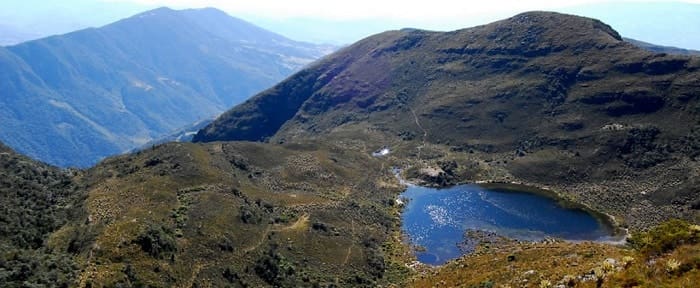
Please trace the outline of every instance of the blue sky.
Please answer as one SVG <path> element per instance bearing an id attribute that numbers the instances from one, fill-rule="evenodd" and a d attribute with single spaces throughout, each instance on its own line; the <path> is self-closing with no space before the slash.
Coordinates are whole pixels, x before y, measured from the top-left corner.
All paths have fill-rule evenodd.
<path id="1" fill-rule="evenodd" d="M 408 27 L 445 31 L 469 27 L 505 18 L 521 12 L 533 10 L 550 10 L 597 18 L 611 25 L 624 36 L 664 45 L 669 45 L 700 50 L 700 0 L 686 1 L 616 1 L 582 0 L 559 1 L 541 0 L 527 1 L 523 0 L 456 1 L 434 0 L 429 1 L 367 0 L 339 1 L 327 0 L 299 0 L 291 1 L 269 0 L 242 1 L 218 0 L 4 0 L 0 2 L 0 28 L 9 27 L 17 31 L 42 35 L 63 33 L 86 27 L 103 25 L 152 8 L 167 6 L 178 9 L 185 8 L 216 7 L 230 14 L 297 40 L 341 44 L 350 43 L 372 34 L 387 30 Z"/>

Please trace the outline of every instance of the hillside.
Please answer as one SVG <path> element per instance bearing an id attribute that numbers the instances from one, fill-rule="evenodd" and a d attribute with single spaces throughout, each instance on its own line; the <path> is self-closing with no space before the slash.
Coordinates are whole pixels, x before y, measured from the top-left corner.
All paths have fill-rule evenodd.
<path id="1" fill-rule="evenodd" d="M 312 139 L 323 142 L 355 141 L 355 149 L 372 151 L 386 145 L 392 149 L 391 157 L 407 168 L 407 176 L 440 185 L 479 181 L 517 182 L 554 189 L 563 196 L 614 216 L 622 225 L 637 228 L 646 227 L 672 216 L 699 220 L 700 194 L 697 189 L 700 148 L 700 100 L 697 92 L 700 87 L 700 58 L 695 57 L 652 53 L 624 41 L 612 28 L 597 20 L 548 12 L 530 12 L 487 25 L 444 33 L 407 29 L 374 35 L 331 55 L 225 113 L 195 136 L 194 141 L 262 140 L 272 143 L 292 143 Z M 437 178 L 419 173 L 426 166 L 443 172 Z"/>
<path id="2" fill-rule="evenodd" d="M 50 234 L 83 215 L 82 203 L 84 194 L 72 180 L 72 174 L 17 154 L 9 148 L 0 143 L 0 252 L 0 287 L 24 287 L 37 285 L 48 286 L 54 285 L 58 287 L 71 284 L 77 275 L 78 267 L 73 258 L 72 250 L 53 250 L 48 245 Z M 76 248 L 77 235 L 70 234 L 71 248 Z"/>
<path id="3" fill-rule="evenodd" d="M 173 143 L 162 145 L 133 154 L 110 158 L 88 171 L 79 181 L 87 186 L 88 196 L 85 203 L 88 225 L 94 233 L 88 249 L 76 256 L 83 268 L 76 279 L 82 286 L 127 286 L 190 287 L 194 284 L 208 283 L 216 287 L 263 287 L 274 286 L 293 287 L 336 284 L 341 286 L 378 284 L 396 281 L 402 266 L 385 253 L 384 245 L 398 241 L 393 235 L 398 232 L 397 207 L 392 206 L 399 187 L 395 179 L 377 159 L 332 145 L 308 143 L 304 145 L 274 145 L 258 143 L 230 142 L 199 145 L 188 143 Z M 53 234 L 53 242 L 58 250 L 64 249 L 69 241 L 63 229 Z"/>
<path id="4" fill-rule="evenodd" d="M 92 28 L 24 43 L 0 49 L 0 101 L 0 140 L 23 153 L 46 162 L 62 166 L 88 166 L 107 156 L 133 149 L 183 126 L 211 117 L 284 78 L 296 70 L 327 53 L 328 47 L 293 41 L 211 8 L 179 11 L 161 7 L 99 28 Z"/>
<path id="5" fill-rule="evenodd" d="M 551 287 L 558 284 L 570 287 L 689 287 L 700 278 L 700 231 L 698 214 L 699 98 L 698 58 L 651 53 L 623 41 L 615 31 L 599 21 L 555 13 L 533 12 L 483 26 L 443 33 L 414 30 L 391 31 L 367 38 L 312 65 L 222 115 L 196 135 L 196 141 L 210 143 L 167 143 L 107 159 L 84 171 L 64 171 L 29 160 L 0 145 L 0 164 L 7 160 L 2 203 L 13 203 L 1 211 L 0 219 L 26 218 L 7 221 L 1 239 L 13 252 L 0 255 L 0 279 L 14 286 L 55 282 L 81 287 L 452 287 Z M 610 215 L 631 233 L 628 245 L 562 242 L 550 239 L 535 243 L 498 239 L 475 246 L 475 252 L 438 268 L 415 263 L 414 248 L 403 241 L 398 195 L 405 187 L 391 168 L 402 168 L 400 176 L 425 185 L 443 186 L 474 181 L 518 182 L 549 189 L 560 197 Z M 17 227 L 36 229 L 29 246 L 12 239 L 25 231 Z M 34 220 L 49 214 L 56 222 Z M 373 152 L 385 147 L 389 153 L 376 156 Z M 26 206 L 36 212 L 23 213 Z"/>

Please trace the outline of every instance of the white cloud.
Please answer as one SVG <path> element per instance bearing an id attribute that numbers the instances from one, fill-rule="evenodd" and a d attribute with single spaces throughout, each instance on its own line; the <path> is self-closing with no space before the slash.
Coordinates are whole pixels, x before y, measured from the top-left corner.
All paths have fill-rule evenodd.
<path id="1" fill-rule="evenodd" d="M 636 2 L 629 0 L 608 1 L 604 0 L 575 0 L 563 1 L 541 0 L 507 0 L 455 1 L 441 0 L 418 1 L 396 0 L 346 0 L 342 1 L 322 0 L 297 0 L 291 1 L 269 0 L 252 0 L 242 1 L 220 0 L 101 0 L 108 2 L 128 2 L 151 6 L 167 6 L 175 8 L 185 8 L 216 7 L 234 15 L 253 15 L 257 17 L 276 18 L 309 18 L 337 20 L 380 19 L 403 20 L 411 19 L 429 22 L 477 16 L 485 14 L 500 14 L 531 10 L 550 10 L 578 5 L 609 2 Z M 700 3 L 700 0 L 690 0 L 686 1 L 653 1 L 656 2 L 679 2 Z"/>

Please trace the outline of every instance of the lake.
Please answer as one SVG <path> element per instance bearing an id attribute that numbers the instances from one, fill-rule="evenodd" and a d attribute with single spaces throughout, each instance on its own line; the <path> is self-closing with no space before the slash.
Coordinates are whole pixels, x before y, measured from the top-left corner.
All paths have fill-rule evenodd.
<path id="1" fill-rule="evenodd" d="M 411 244 L 421 248 L 415 254 L 420 262 L 433 265 L 439 265 L 456 258 L 467 252 L 462 244 L 470 238 L 464 235 L 466 230 L 486 232 L 491 235 L 496 235 L 519 240 L 537 241 L 549 237 L 570 240 L 582 240 L 601 241 L 614 240 L 613 227 L 583 209 L 563 207 L 557 200 L 538 194 L 509 189 L 492 188 L 476 185 L 461 185 L 448 188 L 430 188 L 410 185 L 400 197 L 409 199 L 402 215 L 403 230 L 409 237 Z"/>

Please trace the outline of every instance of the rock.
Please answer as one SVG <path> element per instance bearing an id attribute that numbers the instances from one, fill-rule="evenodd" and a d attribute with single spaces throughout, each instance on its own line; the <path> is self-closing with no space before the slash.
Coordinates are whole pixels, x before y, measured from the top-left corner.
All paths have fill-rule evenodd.
<path id="1" fill-rule="evenodd" d="M 454 177 L 446 173 L 442 168 L 438 167 L 426 167 L 428 168 L 423 168 L 419 170 L 418 174 L 418 178 L 423 181 L 431 185 L 441 187 L 448 186 L 452 181 Z"/>

